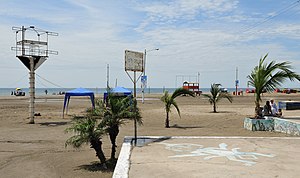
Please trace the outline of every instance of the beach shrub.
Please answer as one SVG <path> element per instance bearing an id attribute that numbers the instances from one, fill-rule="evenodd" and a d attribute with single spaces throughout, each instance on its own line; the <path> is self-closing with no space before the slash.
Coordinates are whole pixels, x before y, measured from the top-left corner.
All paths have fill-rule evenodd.
<path id="1" fill-rule="evenodd" d="M 169 91 L 165 91 L 163 96 L 161 97 L 161 101 L 164 102 L 166 114 L 165 127 L 166 128 L 170 128 L 169 123 L 169 114 L 171 111 L 171 106 L 173 105 L 176 109 L 178 113 L 178 114 L 181 118 L 180 113 L 180 111 L 178 106 L 175 100 L 175 98 L 181 95 L 189 95 L 195 97 L 194 92 L 187 90 L 183 88 L 177 88 L 171 96 L 168 92 Z"/>
<path id="2" fill-rule="evenodd" d="M 280 87 L 283 82 L 288 79 L 291 81 L 297 80 L 300 81 L 300 76 L 292 70 L 292 66 L 291 66 L 290 62 L 284 61 L 286 62 L 276 63 L 274 60 L 269 63 L 265 62 L 268 55 L 267 53 L 265 56 L 260 58 L 258 65 L 254 67 L 254 69 L 250 72 L 252 73 L 246 77 L 249 79 L 248 84 L 253 87 L 255 88 L 255 117 L 260 117 L 260 109 L 261 95 L 264 91 L 269 92 L 273 92 L 276 88 Z"/>
<path id="3" fill-rule="evenodd" d="M 95 101 L 95 109 L 86 109 L 87 113 L 83 116 L 73 116 L 73 125 L 65 130 L 67 132 L 72 132 L 76 133 L 66 141 L 65 146 L 70 145 L 78 149 L 84 143 L 88 144 L 89 143 L 96 152 L 96 156 L 98 157 L 103 168 L 107 169 L 106 163 L 106 159 L 104 153 L 102 149 L 102 143 L 101 139 L 104 134 L 109 134 L 112 146 L 111 151 L 111 157 L 109 161 L 115 163 L 116 144 L 116 140 L 119 133 L 119 127 L 123 124 L 125 124 L 126 120 L 135 120 L 138 124 L 142 125 L 142 120 L 139 109 L 137 106 L 137 101 L 131 97 L 120 97 L 109 95 L 105 103 L 100 99 Z"/>
<path id="4" fill-rule="evenodd" d="M 137 101 L 133 98 L 131 96 L 127 97 L 121 97 L 121 98 L 117 96 L 109 95 L 106 103 L 100 102 L 96 102 L 96 106 L 95 111 L 101 119 L 101 121 L 99 125 L 105 132 L 109 134 L 111 143 L 112 144 L 111 153 L 111 158 L 112 160 L 116 159 L 115 156 L 117 144 L 116 146 L 116 140 L 119 133 L 119 128 L 121 125 L 126 123 L 126 121 L 131 120 L 135 120 L 138 124 L 142 125 L 142 118 L 140 114 L 139 108 L 137 106 Z"/>
<path id="5" fill-rule="evenodd" d="M 105 165 L 106 159 L 104 153 L 102 149 L 102 140 L 101 142 L 102 137 L 105 132 L 103 128 L 99 127 L 99 121 L 89 115 L 80 118 L 74 117 L 75 118 L 74 122 L 71 127 L 68 128 L 64 131 L 69 132 L 73 132 L 76 134 L 75 135 L 71 137 L 66 141 L 65 146 L 70 145 L 71 145 L 76 148 L 80 148 L 83 144 L 90 144 L 91 148 L 95 149 L 96 155 L 100 161 L 101 165 L 105 168 L 106 168 L 106 163 Z"/>
<path id="6" fill-rule="evenodd" d="M 217 111 L 216 109 L 217 105 L 217 101 L 218 103 L 221 99 L 225 98 L 230 102 L 232 103 L 233 99 L 231 95 L 229 93 L 225 92 L 223 92 L 221 88 L 220 89 L 221 84 L 211 84 L 210 93 L 211 94 L 202 94 L 202 96 L 207 97 L 211 105 L 213 105 L 213 112 L 216 113 Z"/>

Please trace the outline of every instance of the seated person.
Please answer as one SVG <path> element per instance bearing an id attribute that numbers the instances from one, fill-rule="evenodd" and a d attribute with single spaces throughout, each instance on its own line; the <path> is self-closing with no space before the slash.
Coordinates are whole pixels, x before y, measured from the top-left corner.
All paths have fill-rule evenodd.
<path id="1" fill-rule="evenodd" d="M 278 109 L 278 112 L 274 115 L 277 117 L 282 117 L 282 109 Z"/>
<path id="2" fill-rule="evenodd" d="M 274 99 L 271 99 L 270 102 L 272 115 L 274 115 L 274 116 L 278 113 L 278 109 L 276 103 L 275 104 Z"/>
<path id="3" fill-rule="evenodd" d="M 270 101 L 266 101 L 266 103 L 264 107 L 263 108 L 263 116 L 272 116 L 271 105 L 270 106 Z"/>

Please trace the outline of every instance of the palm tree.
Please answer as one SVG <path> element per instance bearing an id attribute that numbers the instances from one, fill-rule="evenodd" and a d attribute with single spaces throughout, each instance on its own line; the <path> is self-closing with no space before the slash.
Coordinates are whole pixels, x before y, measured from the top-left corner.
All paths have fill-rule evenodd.
<path id="1" fill-rule="evenodd" d="M 102 119 L 99 126 L 105 130 L 105 132 L 109 134 L 111 143 L 112 144 L 111 153 L 111 160 L 115 160 L 116 147 L 116 139 L 119 133 L 119 127 L 126 122 L 126 120 L 132 119 L 136 119 L 136 120 L 141 126 L 142 122 L 142 121 L 139 110 L 136 105 L 138 105 L 137 104 L 136 100 L 131 98 L 132 97 L 120 98 L 110 95 L 109 95 L 106 104 L 97 102 L 98 107 L 96 108 L 95 112 L 100 111 L 98 112 L 102 114 L 98 114 Z"/>
<path id="2" fill-rule="evenodd" d="M 256 116 L 259 116 L 260 107 L 261 95 L 264 91 L 270 92 L 281 86 L 282 83 L 287 79 L 291 80 L 289 81 L 294 81 L 296 78 L 299 82 L 300 80 L 300 76 L 294 72 L 292 71 L 292 67 L 289 62 L 285 62 L 277 63 L 274 61 L 269 62 L 271 63 L 266 63 L 265 61 L 268 55 L 267 53 L 263 58 L 260 58 L 258 66 L 255 66 L 250 75 L 247 76 L 249 85 L 254 87 L 255 89 L 255 106 L 256 104 L 255 110 Z"/>
<path id="3" fill-rule="evenodd" d="M 218 102 L 223 98 L 229 99 L 227 100 L 232 103 L 233 100 L 231 95 L 230 94 L 226 92 L 222 92 L 221 88 L 219 87 L 222 85 L 218 84 L 213 84 L 211 85 L 210 94 L 201 94 L 205 97 L 208 98 L 209 102 L 213 105 L 213 111 L 214 113 L 218 112 L 216 110 L 217 101 Z"/>
<path id="4" fill-rule="evenodd" d="M 75 121 L 72 126 L 66 129 L 65 131 L 68 132 L 75 132 L 75 135 L 71 137 L 66 141 L 65 146 L 70 145 L 71 145 L 76 148 L 82 147 L 80 146 L 85 143 L 87 144 L 89 143 L 91 147 L 95 150 L 97 156 L 104 168 L 106 168 L 106 163 L 105 165 L 106 159 L 104 153 L 102 149 L 102 143 L 101 139 L 103 134 L 105 133 L 104 130 L 97 125 L 97 120 L 89 115 L 85 115 L 87 116 L 81 117 L 79 118 L 75 116 L 74 119 Z"/>
<path id="5" fill-rule="evenodd" d="M 164 102 L 165 106 L 166 116 L 165 124 L 165 128 L 170 128 L 169 123 L 169 114 L 171 110 L 171 106 L 173 105 L 176 109 L 180 117 L 180 111 L 178 106 L 175 100 L 175 98 L 181 95 L 185 94 L 195 97 L 194 92 L 181 88 L 177 88 L 172 95 L 169 95 L 168 91 L 165 91 L 164 95 L 161 97 L 161 101 Z"/>

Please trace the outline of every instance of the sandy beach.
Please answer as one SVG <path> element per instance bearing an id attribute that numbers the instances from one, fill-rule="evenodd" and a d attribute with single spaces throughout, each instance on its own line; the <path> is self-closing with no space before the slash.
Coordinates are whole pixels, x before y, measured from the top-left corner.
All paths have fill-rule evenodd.
<path id="1" fill-rule="evenodd" d="M 88 98 L 85 97 L 71 98 L 68 115 L 62 118 L 63 96 L 40 96 L 36 97 L 36 112 L 42 115 L 35 118 L 36 124 L 28 124 L 28 97 L 22 97 L 9 96 L 0 98 L 0 177 L 40 177 L 93 177 L 112 177 L 112 171 L 103 172 L 97 169 L 92 165 L 100 161 L 96 158 L 94 150 L 90 149 L 89 145 L 85 145 L 79 149 L 75 149 L 71 147 L 65 147 L 65 142 L 72 134 L 65 134 L 64 130 L 70 126 L 70 119 L 74 114 L 83 115 L 85 111 L 91 104 Z M 163 94 L 146 95 L 146 100 L 143 105 L 139 99 L 138 105 L 140 108 L 144 122 L 144 125 L 138 128 L 138 135 L 149 136 L 231 136 L 264 137 L 289 137 L 289 135 L 272 132 L 254 132 L 243 129 L 243 121 L 245 117 L 254 116 L 254 94 L 248 94 L 233 97 L 233 104 L 224 99 L 218 104 L 217 113 L 212 113 L 212 107 L 206 99 L 201 96 L 193 97 L 178 97 L 177 100 L 181 113 L 181 119 L 173 108 L 170 117 L 170 122 L 171 128 L 168 129 L 164 128 L 165 113 L 163 104 L 158 98 Z M 292 100 L 300 101 L 300 94 L 279 94 L 264 94 L 262 104 L 267 100 L 273 98 L 277 102 L 279 101 Z M 133 123 L 129 122 L 120 128 L 120 133 L 117 139 L 118 146 L 117 151 L 117 155 L 119 153 L 124 136 L 133 136 Z M 111 145 L 108 136 L 103 136 L 103 146 L 106 157 L 109 158 Z M 283 116 L 299 116 L 299 110 L 285 111 L 284 109 Z"/>

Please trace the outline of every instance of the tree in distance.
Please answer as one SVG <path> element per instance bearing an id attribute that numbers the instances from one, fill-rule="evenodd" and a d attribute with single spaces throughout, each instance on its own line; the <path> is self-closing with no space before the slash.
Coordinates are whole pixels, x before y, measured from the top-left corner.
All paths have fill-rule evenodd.
<path id="1" fill-rule="evenodd" d="M 221 99 L 225 98 L 229 100 L 228 101 L 232 103 L 233 99 L 231 95 L 229 93 L 225 92 L 222 91 L 220 87 L 222 85 L 220 84 L 214 84 L 216 83 L 212 84 L 211 83 L 210 94 L 202 94 L 202 96 L 207 97 L 211 105 L 213 105 L 213 112 L 215 113 L 217 112 L 216 107 L 217 109 L 217 101 L 218 103 Z"/>
<path id="2" fill-rule="evenodd" d="M 181 118 L 180 113 L 180 111 L 178 106 L 175 100 L 175 98 L 181 95 L 189 95 L 195 97 L 194 92 L 188 90 L 183 88 L 177 88 L 171 96 L 168 92 L 169 91 L 165 91 L 163 96 L 161 97 L 161 101 L 164 102 L 166 114 L 165 127 L 166 128 L 170 128 L 169 123 L 169 114 L 171 111 L 171 106 L 173 105 L 176 109 L 178 113 L 178 114 Z"/>

